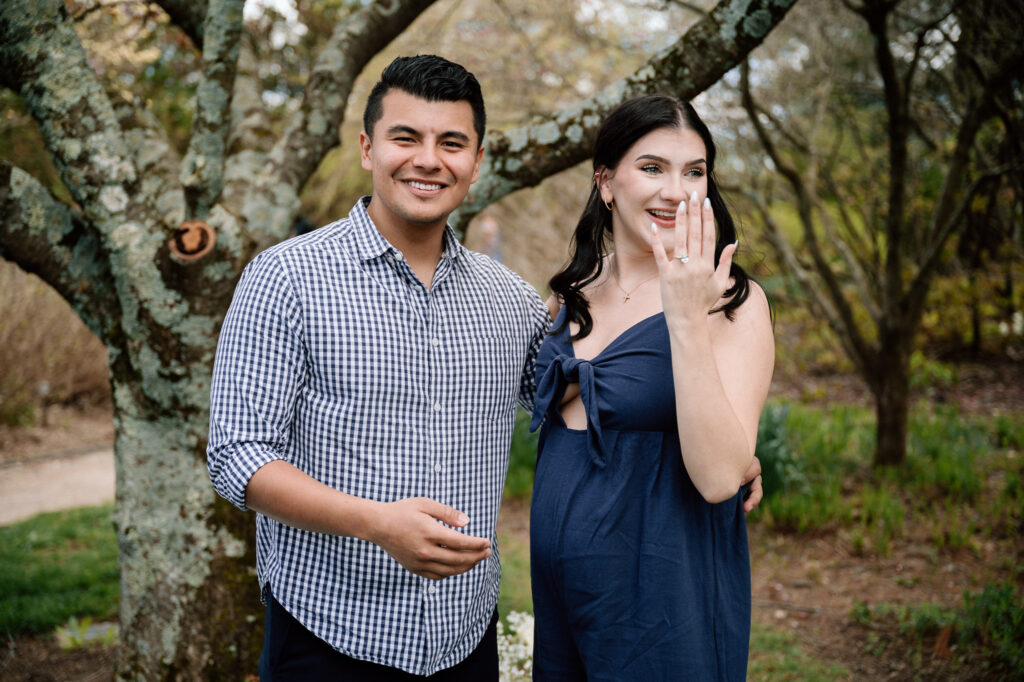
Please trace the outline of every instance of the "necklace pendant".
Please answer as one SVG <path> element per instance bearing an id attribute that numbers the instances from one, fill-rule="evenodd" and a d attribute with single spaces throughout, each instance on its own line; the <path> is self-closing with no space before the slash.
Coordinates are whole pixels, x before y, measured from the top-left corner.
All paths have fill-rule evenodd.
<path id="1" fill-rule="evenodd" d="M 627 293 L 627 295 L 625 295 L 622 302 L 625 303 L 630 299 L 630 297 Z"/>

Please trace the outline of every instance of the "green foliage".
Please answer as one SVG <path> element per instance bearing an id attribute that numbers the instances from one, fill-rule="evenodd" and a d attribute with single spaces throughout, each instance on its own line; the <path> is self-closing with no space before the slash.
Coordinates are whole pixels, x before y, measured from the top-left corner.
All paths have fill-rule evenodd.
<path id="1" fill-rule="evenodd" d="M 844 482 L 853 477 L 868 458 L 873 440 L 870 412 L 861 408 L 837 407 L 826 413 L 819 408 L 790 404 L 768 404 L 763 414 L 759 432 L 768 435 L 763 447 L 759 437 L 757 454 L 766 473 L 763 478 L 766 493 L 757 516 L 772 527 L 785 532 L 802 532 L 827 528 L 846 523 L 852 518 L 852 508 L 843 495 Z M 771 489 L 777 486 L 783 494 L 777 494 Z"/>
<path id="2" fill-rule="evenodd" d="M 60 647 L 65 650 L 72 650 L 84 648 L 91 646 L 109 647 L 115 644 L 117 640 L 117 628 L 111 624 L 99 627 L 94 627 L 91 618 L 87 616 L 80 621 L 73 615 L 66 623 L 57 630 L 57 637 Z"/>
<path id="3" fill-rule="evenodd" d="M 828 682 L 849 677 L 849 671 L 842 666 L 817 660 L 801 649 L 794 635 L 790 633 L 777 631 L 755 623 L 751 630 L 750 653 L 747 678 L 753 680 L 771 680 L 779 682 Z"/>
<path id="4" fill-rule="evenodd" d="M 878 487 L 866 486 L 858 493 L 860 526 L 853 534 L 855 551 L 863 552 L 865 539 L 870 539 L 872 549 L 877 555 L 887 556 L 890 552 L 892 539 L 900 534 L 906 514 L 902 500 L 894 489 L 894 485 L 890 482 Z"/>
<path id="5" fill-rule="evenodd" d="M 908 456 L 906 477 L 914 487 L 931 496 L 962 502 L 972 502 L 981 490 L 980 460 L 992 452 L 993 442 L 988 421 L 962 416 L 953 407 L 941 406 L 931 411 L 915 413 L 908 436 Z"/>
<path id="6" fill-rule="evenodd" d="M 951 628 L 956 643 L 955 654 L 960 658 L 982 659 L 982 665 L 991 672 L 1008 674 L 1015 679 L 1024 674 L 1024 652 L 1019 644 L 1024 641 L 1024 602 L 1017 587 L 1009 582 L 991 583 L 978 593 L 963 592 L 963 607 L 953 608 L 937 604 L 910 605 L 883 603 L 871 605 L 858 601 L 850 613 L 851 620 L 859 626 L 881 632 L 892 629 L 913 645 L 908 651 L 920 653 L 924 646 L 924 639 L 936 636 L 945 628 Z M 880 637 L 868 642 L 876 641 L 884 647 L 884 642 L 892 642 L 891 638 Z"/>
<path id="7" fill-rule="evenodd" d="M 511 446 L 509 464 L 504 493 L 505 498 L 519 497 L 528 499 L 531 495 L 536 465 L 537 447 L 539 432 L 529 433 L 530 415 L 520 408 L 517 413 Z"/>
<path id="8" fill-rule="evenodd" d="M 111 522 L 112 504 L 95 507 L 43 514 L 24 522 L 0 529 L 0 619 L 0 633 L 11 635 L 49 632 L 67 622 L 69 618 L 86 616 L 107 619 L 116 616 L 119 591 L 116 535 Z"/>
<path id="9" fill-rule="evenodd" d="M 981 593 L 972 594 L 964 592 L 964 609 L 959 626 L 959 640 L 967 642 L 976 641 L 982 645 L 992 658 L 996 668 L 1019 675 L 1024 676 L 1024 650 L 1021 645 L 1024 640 L 1024 601 L 1017 587 L 1013 583 L 990 583 Z"/>
<path id="10" fill-rule="evenodd" d="M 790 406 L 785 404 L 769 404 L 764 407 L 758 426 L 756 454 L 761 464 L 765 499 L 772 498 L 791 492 L 808 493 L 809 488 L 808 482 L 801 465 L 789 443 L 786 419 L 790 411 Z"/>

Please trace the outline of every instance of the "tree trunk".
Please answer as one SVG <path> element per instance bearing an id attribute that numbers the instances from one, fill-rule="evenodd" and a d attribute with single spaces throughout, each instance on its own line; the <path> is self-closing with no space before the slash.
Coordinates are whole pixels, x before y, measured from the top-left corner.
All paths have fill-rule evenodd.
<path id="1" fill-rule="evenodd" d="M 875 402 L 877 423 L 876 444 L 873 460 L 873 466 L 901 466 L 906 460 L 910 394 L 910 344 L 908 339 L 897 336 L 894 340 L 881 346 L 876 374 L 871 384 Z"/>
<path id="2" fill-rule="evenodd" d="M 238 680 L 255 671 L 262 640 L 262 609 L 254 578 L 254 517 L 239 512 L 215 495 L 209 483 L 205 461 L 208 410 L 205 397 L 209 389 L 209 369 L 201 362 L 190 368 L 196 375 L 186 378 L 113 379 L 117 492 L 115 517 L 120 553 L 120 657 L 117 677 L 121 680 Z M 178 415 L 153 407 L 153 391 L 168 395 L 175 395 L 185 404 Z"/>

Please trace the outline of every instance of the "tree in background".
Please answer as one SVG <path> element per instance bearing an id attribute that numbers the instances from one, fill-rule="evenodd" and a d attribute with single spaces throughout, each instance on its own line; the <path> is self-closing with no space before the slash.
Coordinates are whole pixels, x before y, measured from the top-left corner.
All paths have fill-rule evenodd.
<path id="1" fill-rule="evenodd" d="M 815 310 L 827 321 L 873 396 L 878 419 L 874 465 L 902 465 L 906 456 L 911 360 L 935 275 L 950 255 L 950 244 L 977 222 L 980 207 L 1020 214 L 1021 65 L 1024 61 L 1024 46 L 1016 32 L 1024 23 L 1024 7 L 1019 3 L 897 0 L 843 0 L 842 6 L 825 1 L 827 19 L 802 28 L 808 58 L 799 69 L 782 74 L 756 73 L 760 83 L 779 78 L 787 87 L 774 89 L 775 102 L 762 91 L 755 100 L 751 65 L 744 64 L 740 81 L 741 100 L 772 171 L 749 191 L 784 270 L 797 278 Z M 780 193 L 795 206 L 798 230 L 786 230 L 773 211 Z M 779 70 L 780 62 L 763 62 L 763 66 Z M 971 234 L 962 242 L 970 250 Z"/>
<path id="2" fill-rule="evenodd" d="M 262 616 L 253 585 L 252 519 L 215 497 L 204 469 L 210 375 L 219 327 L 242 268 L 255 253 L 287 236 L 298 213 L 300 192 L 326 154 L 338 144 L 337 132 L 355 83 L 364 66 L 433 4 L 430 0 L 401 0 L 329 5 L 338 8 L 337 20 L 321 24 L 308 74 L 282 112 L 267 101 L 257 44 L 243 26 L 243 0 L 161 0 L 147 5 L 137 22 L 171 22 L 182 31 L 176 49 L 187 53 L 194 70 L 164 78 L 178 107 L 185 93 L 191 130 L 177 141 L 165 125 L 172 109 L 136 92 L 136 83 L 93 67 L 63 0 L 6 0 L 0 4 L 0 84 L 18 94 L 40 132 L 69 201 L 64 204 L 53 190 L 10 161 L 0 161 L 0 255 L 37 275 L 59 292 L 107 347 L 114 408 L 117 497 L 114 519 L 119 541 L 121 581 L 119 679 L 236 679 L 256 661 Z M 710 86 L 760 42 L 796 0 L 723 0 L 673 44 L 649 58 L 636 72 L 556 112 L 536 116 L 528 125 L 488 135 L 486 163 L 460 218 L 462 224 L 489 203 L 586 159 L 601 116 L 624 99 L 649 92 L 671 92 L 688 99 Z M 129 49 L 131 29 L 110 37 Z"/>

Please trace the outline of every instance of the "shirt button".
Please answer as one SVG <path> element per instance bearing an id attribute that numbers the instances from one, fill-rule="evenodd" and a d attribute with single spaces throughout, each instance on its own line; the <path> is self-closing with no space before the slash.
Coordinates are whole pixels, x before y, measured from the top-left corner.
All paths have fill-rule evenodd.
<path id="1" fill-rule="evenodd" d="M 441 472 L 443 468 L 441 464 L 436 462 L 433 466 L 433 471 L 437 473 Z"/>
<path id="2" fill-rule="evenodd" d="M 404 258 L 403 254 L 400 252 L 396 252 L 394 255 L 394 259 L 398 261 L 402 261 Z"/>
<path id="3" fill-rule="evenodd" d="M 442 408 L 440 402 L 435 402 L 433 406 L 433 411 L 437 412 L 441 411 Z"/>
<path id="4" fill-rule="evenodd" d="M 390 254 L 385 257 L 386 262 L 389 264 L 393 264 L 395 259 L 394 259 Z"/>
<path id="5" fill-rule="evenodd" d="M 428 584 L 427 590 L 428 594 L 432 595 L 436 593 L 437 592 L 437 588 L 434 584 L 430 584 L 429 586 Z"/>
<path id="6" fill-rule="evenodd" d="M 432 346 L 436 348 L 437 347 L 439 346 L 441 342 L 438 338 L 432 338 L 430 342 Z"/>

